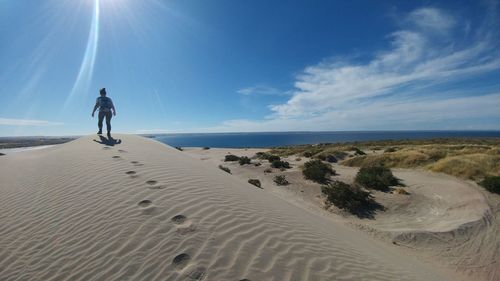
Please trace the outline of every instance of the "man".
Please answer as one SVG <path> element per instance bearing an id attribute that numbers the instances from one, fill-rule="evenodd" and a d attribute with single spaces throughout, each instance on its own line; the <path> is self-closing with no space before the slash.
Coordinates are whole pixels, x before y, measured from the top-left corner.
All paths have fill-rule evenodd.
<path id="1" fill-rule="evenodd" d="M 98 126 L 99 130 L 97 134 L 102 134 L 103 120 L 105 117 L 106 119 L 107 133 L 110 137 L 111 127 L 111 122 L 112 114 L 116 117 L 116 110 L 110 97 L 106 97 L 106 88 L 102 88 L 100 91 L 100 97 L 98 97 L 92 113 L 93 118 L 95 112 L 99 107 L 98 120 Z"/>

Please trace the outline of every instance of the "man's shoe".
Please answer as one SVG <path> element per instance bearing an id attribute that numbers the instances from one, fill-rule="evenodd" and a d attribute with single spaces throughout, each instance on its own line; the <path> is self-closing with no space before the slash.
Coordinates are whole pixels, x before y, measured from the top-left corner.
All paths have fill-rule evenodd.
<path id="1" fill-rule="evenodd" d="M 102 135 L 102 130 L 100 130 L 96 133 L 100 135 L 101 133 Z"/>

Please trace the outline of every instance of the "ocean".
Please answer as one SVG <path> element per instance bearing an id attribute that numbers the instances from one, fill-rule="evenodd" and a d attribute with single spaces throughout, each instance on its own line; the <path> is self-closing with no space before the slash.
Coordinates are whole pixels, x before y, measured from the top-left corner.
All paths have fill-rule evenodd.
<path id="1" fill-rule="evenodd" d="M 333 132 L 266 132 L 244 133 L 207 133 L 185 134 L 172 134 L 150 135 L 159 141 L 175 147 L 203 147 L 226 148 L 258 148 L 306 144 L 329 143 L 377 140 L 429 139 L 432 138 L 451 138 L 472 137 L 476 138 L 489 137 L 500 137 L 500 131 L 337 131 Z"/>

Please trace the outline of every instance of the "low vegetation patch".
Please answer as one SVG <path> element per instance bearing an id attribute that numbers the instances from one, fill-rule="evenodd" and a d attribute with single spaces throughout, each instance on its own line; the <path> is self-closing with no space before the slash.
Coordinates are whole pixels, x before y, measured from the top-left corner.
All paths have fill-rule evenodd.
<path id="1" fill-rule="evenodd" d="M 493 193 L 495 193 L 500 194 L 500 176 L 486 176 L 479 184 L 489 191 Z"/>
<path id="2" fill-rule="evenodd" d="M 249 183 L 257 187 L 261 188 L 261 184 L 260 180 L 256 179 L 249 179 L 248 182 Z"/>
<path id="3" fill-rule="evenodd" d="M 232 162 L 239 161 L 240 157 L 237 156 L 232 154 L 227 154 L 229 155 L 225 155 L 225 157 L 224 161 L 227 162 Z"/>
<path id="4" fill-rule="evenodd" d="M 287 185 L 290 183 L 285 179 L 287 178 L 283 175 L 277 175 L 275 176 L 273 181 L 279 186 L 282 186 Z"/>
<path id="5" fill-rule="evenodd" d="M 219 168 L 220 169 L 230 174 L 231 174 L 231 170 L 227 167 L 220 165 L 218 166 Z"/>
<path id="6" fill-rule="evenodd" d="M 183 151 L 183 148 L 181 147 L 175 147 L 177 150 L 182 151 Z"/>
<path id="7" fill-rule="evenodd" d="M 383 191 L 387 191 L 390 186 L 395 186 L 400 184 L 400 180 L 393 176 L 391 170 L 383 166 L 369 166 L 365 167 L 361 167 L 357 174 L 355 178 L 355 183 L 365 188 L 378 190 Z"/>
<path id="8" fill-rule="evenodd" d="M 257 152 L 256 155 L 257 158 L 260 159 L 268 160 L 271 164 L 273 161 L 280 160 L 280 157 L 276 155 L 271 154 L 264 152 Z"/>
<path id="9" fill-rule="evenodd" d="M 319 183 L 326 183 L 331 175 L 335 175 L 336 173 L 329 164 L 324 163 L 320 160 L 311 160 L 307 162 L 306 162 L 303 167 L 302 172 L 305 178 Z"/>
<path id="10" fill-rule="evenodd" d="M 209 150 L 211 148 L 209 147 L 203 147 L 203 150 Z"/>
<path id="11" fill-rule="evenodd" d="M 264 171 L 264 173 L 272 173 L 273 172 L 271 168 L 266 168 Z"/>
<path id="12" fill-rule="evenodd" d="M 284 161 L 280 160 L 275 160 L 271 163 L 271 167 L 276 168 L 283 169 L 281 168 L 285 169 L 289 169 L 290 167 L 290 166 L 289 162 Z"/>
<path id="13" fill-rule="evenodd" d="M 339 181 L 335 181 L 321 188 L 322 192 L 326 197 L 327 203 L 332 204 L 341 209 L 344 209 L 352 213 L 358 212 L 361 208 L 366 208 L 373 203 L 373 199 L 369 192 L 365 191 L 360 188 L 356 186 L 352 186 L 346 183 Z"/>
<path id="14" fill-rule="evenodd" d="M 400 187 L 396 187 L 398 188 L 395 188 L 394 192 L 395 194 L 404 195 L 409 195 L 409 191 L 408 193 L 404 188 Z"/>
<path id="15" fill-rule="evenodd" d="M 249 158 L 245 156 L 239 158 L 239 163 L 240 165 L 251 164 L 251 162 L 250 158 Z"/>
<path id="16" fill-rule="evenodd" d="M 390 147 L 386 149 L 385 148 L 384 153 L 389 153 L 398 151 L 397 150 L 397 149 L 393 147 Z"/>

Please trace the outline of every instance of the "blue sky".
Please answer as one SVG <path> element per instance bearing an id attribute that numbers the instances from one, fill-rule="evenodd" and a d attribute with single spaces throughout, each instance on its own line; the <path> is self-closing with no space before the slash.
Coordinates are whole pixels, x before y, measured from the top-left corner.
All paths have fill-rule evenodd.
<path id="1" fill-rule="evenodd" d="M 0 136 L 23 135 L 71 135 L 90 134 L 96 132 L 96 119 L 90 116 L 99 88 L 106 87 L 117 108 L 117 116 L 113 120 L 113 131 L 129 133 L 357 130 L 500 129 L 500 3 L 496 1 L 247 1 L 221 0 L 208 1 L 110 0 L 0 0 L 0 132 Z"/>

